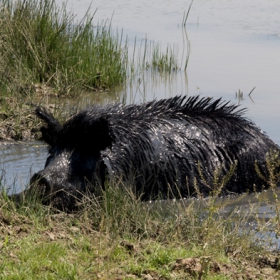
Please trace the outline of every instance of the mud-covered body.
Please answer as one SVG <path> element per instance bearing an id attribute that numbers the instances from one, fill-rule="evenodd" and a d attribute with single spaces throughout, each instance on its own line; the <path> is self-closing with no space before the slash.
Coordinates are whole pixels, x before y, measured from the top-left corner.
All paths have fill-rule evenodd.
<path id="1" fill-rule="evenodd" d="M 267 173 L 265 159 L 268 152 L 273 149 L 278 150 L 278 146 L 250 121 L 243 117 L 243 110 L 236 110 L 236 106 L 221 101 L 198 97 L 176 97 L 158 101 L 154 101 L 138 105 L 124 106 L 120 104 L 110 104 L 102 106 L 94 106 L 71 117 L 65 124 L 61 125 L 43 108 L 38 107 L 36 113 L 47 125 L 41 129 L 44 141 L 50 145 L 50 154 L 44 170 L 34 175 L 31 182 L 36 182 L 36 187 L 42 188 L 42 193 L 49 195 L 57 206 L 63 208 L 70 208 L 74 207 L 76 197 L 87 191 L 95 193 L 97 187 L 104 184 L 105 179 L 113 180 L 117 179 L 132 186 L 138 196 L 145 200 L 159 198 L 183 198 L 197 195 L 197 187 L 202 195 L 211 195 L 214 172 L 220 172 L 220 178 L 235 167 L 233 174 L 222 190 L 221 194 L 238 193 L 255 190 L 259 191 L 266 187 L 266 183 L 258 175 L 255 168 L 256 161 L 263 175 Z"/>

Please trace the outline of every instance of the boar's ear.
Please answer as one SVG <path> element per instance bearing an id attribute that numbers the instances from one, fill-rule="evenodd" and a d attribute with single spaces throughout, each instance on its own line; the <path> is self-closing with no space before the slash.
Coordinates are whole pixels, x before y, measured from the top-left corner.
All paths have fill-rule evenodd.
<path id="1" fill-rule="evenodd" d="M 42 137 L 45 142 L 50 145 L 54 145 L 55 144 L 57 140 L 61 130 L 61 126 L 59 122 L 55 119 L 51 113 L 46 110 L 47 109 L 39 106 L 37 108 L 36 106 L 35 112 L 38 117 L 45 122 L 47 126 L 44 126 L 40 128 L 40 130 L 42 133 Z"/>
<path id="2" fill-rule="evenodd" d="M 110 130 L 110 126 L 107 118 L 105 117 L 99 117 L 101 118 L 95 120 L 92 124 L 92 127 L 90 132 L 91 136 L 90 138 L 99 150 L 103 150 L 111 146 L 113 141 L 114 141 L 112 134 Z"/>
<path id="3" fill-rule="evenodd" d="M 105 115 L 97 118 L 93 118 L 87 111 L 83 111 L 76 115 L 71 118 L 63 125 L 62 132 L 59 138 L 59 144 L 62 146 L 67 146 L 70 148 L 77 148 L 81 150 L 85 150 L 87 152 L 98 153 L 103 150 L 112 145 L 113 139 L 111 135 L 111 131 L 109 122 Z"/>

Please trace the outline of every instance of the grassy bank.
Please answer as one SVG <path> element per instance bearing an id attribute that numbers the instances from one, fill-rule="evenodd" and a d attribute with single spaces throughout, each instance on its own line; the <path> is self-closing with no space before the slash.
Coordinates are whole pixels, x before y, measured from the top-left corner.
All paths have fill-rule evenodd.
<path id="1" fill-rule="evenodd" d="M 247 199 L 245 195 L 229 200 L 214 197 L 207 199 L 202 199 L 175 201 L 157 201 L 153 203 L 143 203 L 136 199 L 130 190 L 118 185 L 109 186 L 102 195 L 103 199 L 97 198 L 87 198 L 81 201 L 81 210 L 73 214 L 65 214 L 35 201 L 26 201 L 19 207 L 2 195 L 0 199 L 1 210 L 0 215 L 0 279 L 7 279 L 280 279 L 280 269 L 279 252 L 273 252 L 267 248 L 272 248 L 268 236 L 268 232 L 279 225 L 276 218 L 262 219 L 257 214 L 260 203 L 275 207 L 279 201 L 272 202 L 266 193 L 261 197 L 255 194 L 258 203 L 247 203 L 247 211 L 241 212 L 237 205 L 240 200 Z M 254 230 L 249 226 L 254 219 Z"/>
<path id="2" fill-rule="evenodd" d="M 87 202 L 87 207 L 79 213 L 68 215 L 64 213 L 57 213 L 52 209 L 41 205 L 30 204 L 17 208 L 12 203 L 1 197 L 0 232 L 0 279 L 7 279 L 279 279 L 280 271 L 279 254 L 273 253 L 263 249 L 254 241 L 254 235 L 245 229 L 246 217 L 236 217 L 232 215 L 226 219 L 215 210 L 215 219 L 212 214 L 203 220 L 199 216 L 209 214 L 207 207 L 203 211 L 193 204 L 187 205 L 177 203 L 167 206 L 156 206 L 146 205 L 132 199 L 128 192 L 121 195 L 123 201 L 119 201 L 120 193 L 116 194 L 115 187 L 103 205 L 97 205 L 95 201 Z M 242 234 L 239 229 L 245 230 Z"/>
<path id="3" fill-rule="evenodd" d="M 45 84 L 54 89 L 58 95 L 67 93 L 76 88 L 85 88 L 92 89 L 105 88 L 123 83 L 126 76 L 126 68 L 127 60 L 125 46 L 121 47 L 121 38 L 112 35 L 110 25 L 105 23 L 101 24 L 94 23 L 93 16 L 87 13 L 81 21 L 77 21 L 74 15 L 66 11 L 66 6 L 58 7 L 54 1 L 45 1 L 23 0 L 16 1 L 4 0 L 0 12 L 0 51 L 1 61 L 0 68 L 1 86 L 12 93 L 19 92 L 27 94 L 35 90 L 35 84 L 40 83 Z"/>
<path id="4" fill-rule="evenodd" d="M 82 88 L 90 90 L 106 89 L 124 83 L 128 73 L 130 74 L 137 69 L 143 70 L 147 67 L 152 67 L 161 71 L 170 71 L 179 69 L 174 50 L 169 45 L 163 52 L 159 45 L 145 40 L 143 46 L 136 46 L 136 39 L 132 57 L 128 58 L 128 43 L 121 32 L 112 32 L 111 25 L 108 21 L 100 23 L 94 21 L 94 16 L 87 12 L 82 20 L 77 21 L 74 15 L 67 11 L 66 5 L 58 6 L 54 0 L 48 1 L 22 0 L 15 1 L 4 0 L 0 8 L 0 87 L 2 91 L 14 94 L 19 93 L 27 95 L 36 91 L 38 84 L 47 86 L 57 95 L 66 94 Z"/>
<path id="5" fill-rule="evenodd" d="M 49 102 L 48 96 L 78 96 L 83 90 L 94 91 L 120 85 L 125 82 L 127 67 L 127 51 L 125 43 L 123 45 L 121 36 L 112 35 L 110 23 L 95 23 L 91 14 L 87 13 L 82 20 L 77 21 L 74 15 L 67 11 L 66 6 L 59 7 L 52 1 L 18 0 L 20 1 L 3 0 L 0 5 L 0 136 L 0 140 L 29 140 L 37 136 L 39 122 L 33 115 L 34 108 L 33 104 Z M 64 100 L 57 99 L 55 102 L 62 111 Z M 61 116 L 61 111 L 56 113 Z"/>

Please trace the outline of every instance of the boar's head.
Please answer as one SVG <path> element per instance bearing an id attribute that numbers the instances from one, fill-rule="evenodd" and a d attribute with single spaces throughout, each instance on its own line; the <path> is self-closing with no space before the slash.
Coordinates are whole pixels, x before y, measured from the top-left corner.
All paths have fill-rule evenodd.
<path id="1" fill-rule="evenodd" d="M 56 207 L 62 210 L 71 211 L 76 208 L 77 201 L 86 191 L 95 192 L 95 184 L 97 179 L 104 183 L 105 166 L 102 161 L 100 155 L 101 151 L 111 146 L 113 140 L 110 134 L 108 121 L 106 117 L 101 115 L 97 116 L 89 110 L 81 112 L 71 118 L 62 126 L 46 109 L 37 106 L 36 111 L 37 116 L 43 120 L 46 125 L 41 128 L 42 138 L 49 146 L 49 155 L 43 170 L 33 175 L 31 179 L 31 189 L 36 188 L 37 193 L 43 198 L 44 203 L 51 203 Z"/>

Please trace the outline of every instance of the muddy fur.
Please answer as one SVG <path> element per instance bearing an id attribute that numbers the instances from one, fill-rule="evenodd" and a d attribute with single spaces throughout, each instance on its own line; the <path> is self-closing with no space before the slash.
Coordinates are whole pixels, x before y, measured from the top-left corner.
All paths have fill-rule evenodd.
<path id="1" fill-rule="evenodd" d="M 257 162 L 263 174 L 267 174 L 265 159 L 267 153 L 272 149 L 279 150 L 278 146 L 252 122 L 243 116 L 244 110 L 219 99 L 215 100 L 198 96 L 193 97 L 177 97 L 135 105 L 124 106 L 119 104 L 96 105 L 78 113 L 62 125 L 48 112 L 42 107 L 36 108 L 36 115 L 46 123 L 41 129 L 43 140 L 50 145 L 50 153 L 45 169 L 33 176 L 32 183 L 37 182 L 36 186 L 54 194 L 54 200 L 59 196 L 58 203 L 66 203 L 68 208 L 76 201 L 72 199 L 67 202 L 66 196 L 60 193 L 70 191 L 74 198 L 77 193 L 85 192 L 87 183 L 91 181 L 90 188 L 91 192 L 95 192 L 95 185 L 98 180 L 103 185 L 106 178 L 110 180 L 119 179 L 130 184 L 138 195 L 144 200 L 159 198 L 179 198 L 197 195 L 197 189 L 205 196 L 211 194 L 214 173 L 218 171 L 221 178 L 235 167 L 234 172 L 221 191 L 221 195 L 232 193 L 239 193 L 267 188 L 267 184 L 257 174 L 255 168 L 255 162 Z"/>

